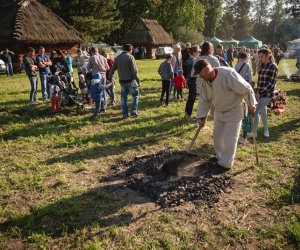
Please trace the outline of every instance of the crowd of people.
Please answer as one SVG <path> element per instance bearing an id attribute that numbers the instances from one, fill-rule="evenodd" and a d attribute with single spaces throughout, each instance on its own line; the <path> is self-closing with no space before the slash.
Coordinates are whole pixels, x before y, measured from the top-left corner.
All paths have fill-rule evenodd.
<path id="1" fill-rule="evenodd" d="M 217 45 L 215 51 L 212 43 L 204 42 L 201 46 L 188 44 L 182 49 L 180 44 L 173 45 L 173 54 L 165 54 L 165 60 L 159 65 L 158 72 L 162 81 L 162 89 L 159 101 L 163 105 L 169 106 L 171 97 L 175 100 L 184 100 L 183 89 L 188 87 L 188 96 L 185 107 L 185 116 L 188 122 L 192 122 L 204 126 L 207 119 L 214 120 L 214 146 L 217 156 L 212 162 L 226 170 L 230 169 L 234 161 L 237 142 L 245 144 L 248 138 L 257 136 L 257 130 L 260 114 L 263 122 L 265 138 L 270 136 L 267 119 L 267 106 L 273 98 L 278 71 L 278 67 L 271 48 L 264 46 L 255 51 L 244 48 L 237 52 L 230 48 L 225 51 L 222 45 Z M 123 46 L 123 52 L 115 58 L 111 57 L 108 52 L 104 50 L 99 53 L 98 48 L 94 47 L 87 50 L 78 48 L 76 57 L 72 58 L 69 51 L 56 50 L 52 52 L 50 56 L 46 55 L 43 46 L 39 47 L 37 56 L 34 48 L 29 47 L 23 61 L 25 70 L 31 86 L 30 97 L 30 104 L 37 103 L 38 74 L 41 84 L 43 102 L 48 102 L 53 95 L 50 90 L 48 80 L 50 75 L 54 75 L 60 72 L 67 74 L 73 79 L 73 66 L 77 67 L 79 86 L 81 93 L 94 102 L 95 108 L 92 115 L 93 119 L 98 118 L 100 113 L 106 111 L 107 106 L 115 106 L 115 71 L 118 70 L 118 77 L 121 88 L 121 96 L 122 118 L 135 117 L 139 115 L 138 108 L 140 81 L 134 55 L 134 48 L 130 43 Z M 192 115 L 197 96 L 199 97 L 196 116 Z M 128 103 L 128 94 L 132 95 L 132 104 L 129 111 Z M 253 78 L 254 74 L 258 74 L 258 83 L 254 85 Z M 2 52 L 8 57 L 14 52 L 6 50 Z M 239 57 L 237 63 L 233 66 L 233 60 L 235 56 Z M 251 128 L 250 120 L 251 114 L 254 118 L 254 123 Z M 240 129 L 244 130 L 239 140 Z M 55 110 L 59 110 L 56 106 Z"/>

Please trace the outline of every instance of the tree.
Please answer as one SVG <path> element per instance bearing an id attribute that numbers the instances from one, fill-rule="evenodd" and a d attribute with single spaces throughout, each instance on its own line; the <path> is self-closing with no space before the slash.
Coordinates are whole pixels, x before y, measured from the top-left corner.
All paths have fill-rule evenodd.
<path id="1" fill-rule="evenodd" d="M 254 1 L 253 2 L 253 13 L 254 11 L 253 20 L 253 33 L 259 40 L 266 41 L 268 40 L 268 32 L 266 32 L 268 29 L 270 13 L 268 6 L 270 6 L 271 2 L 270 0 L 256 0 Z"/>
<path id="2" fill-rule="evenodd" d="M 234 31 L 235 29 L 234 37 L 238 39 L 239 40 L 245 39 L 252 31 L 252 23 L 250 17 L 250 13 L 251 1 L 247 0 L 237 0 L 235 4 L 233 6 L 233 12 L 235 15 L 235 20 Z"/>
<path id="3" fill-rule="evenodd" d="M 279 42 L 278 29 L 283 23 L 285 18 L 285 11 L 283 5 L 283 1 L 281 0 L 277 0 L 274 7 L 270 17 L 271 17 L 271 21 L 269 25 L 269 31 L 271 31 L 271 33 L 269 37 L 269 42 L 274 44 Z"/>
<path id="4" fill-rule="evenodd" d="M 118 18 L 118 11 L 117 6 L 115 0 L 38 0 L 53 10 L 57 14 L 61 17 L 68 23 L 72 25 L 82 33 L 86 41 L 96 41 L 100 39 L 103 39 L 109 35 L 113 31 L 120 27 L 121 22 Z"/>
<path id="5" fill-rule="evenodd" d="M 206 37 L 210 37 L 214 36 L 216 31 L 221 17 L 222 11 L 222 0 L 206 0 L 204 4 L 205 6 L 205 27 L 203 33 Z"/>

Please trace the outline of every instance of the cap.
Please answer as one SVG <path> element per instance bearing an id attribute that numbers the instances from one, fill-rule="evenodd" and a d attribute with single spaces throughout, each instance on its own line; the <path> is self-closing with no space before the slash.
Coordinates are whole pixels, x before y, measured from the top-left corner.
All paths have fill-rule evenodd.
<path id="1" fill-rule="evenodd" d="M 208 64 L 209 66 L 209 62 L 206 60 L 201 60 L 197 61 L 194 65 L 194 75 L 198 75 L 201 71 L 201 70 L 207 66 Z"/>

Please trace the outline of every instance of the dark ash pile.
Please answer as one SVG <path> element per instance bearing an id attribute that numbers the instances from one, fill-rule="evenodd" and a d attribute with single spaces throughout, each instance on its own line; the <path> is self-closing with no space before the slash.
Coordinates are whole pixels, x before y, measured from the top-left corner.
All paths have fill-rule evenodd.
<path id="1" fill-rule="evenodd" d="M 231 183 L 231 179 L 229 175 L 225 174 L 220 174 L 203 161 L 199 156 L 192 155 L 185 152 L 179 152 L 161 151 L 159 153 L 136 158 L 132 161 L 128 162 L 120 162 L 111 168 L 117 171 L 122 172 L 126 179 L 126 184 L 130 189 L 141 192 L 145 194 L 162 207 L 171 207 L 181 205 L 187 202 L 191 202 L 211 207 L 219 200 L 220 194 L 227 190 Z"/>

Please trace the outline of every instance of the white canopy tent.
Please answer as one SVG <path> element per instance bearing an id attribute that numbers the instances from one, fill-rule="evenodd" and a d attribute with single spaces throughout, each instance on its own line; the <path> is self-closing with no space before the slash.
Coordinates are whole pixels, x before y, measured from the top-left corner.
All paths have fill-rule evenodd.
<path id="1" fill-rule="evenodd" d="M 289 41 L 288 40 L 287 45 L 288 50 L 300 50 L 300 38 L 298 38 L 291 41 Z"/>

